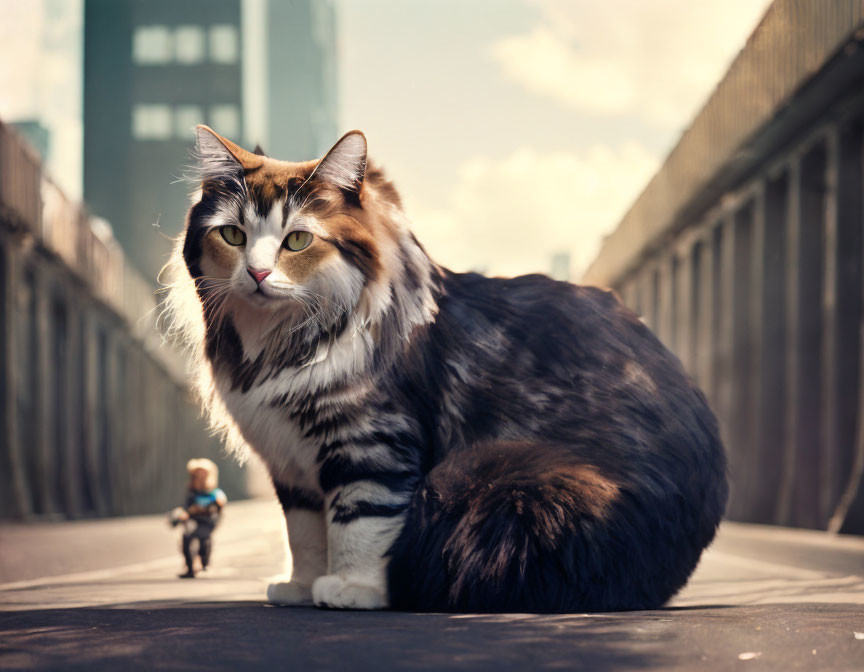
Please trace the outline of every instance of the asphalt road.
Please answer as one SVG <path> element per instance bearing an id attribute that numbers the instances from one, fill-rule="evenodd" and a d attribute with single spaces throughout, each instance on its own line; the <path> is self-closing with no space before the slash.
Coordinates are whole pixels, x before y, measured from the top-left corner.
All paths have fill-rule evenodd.
<path id="1" fill-rule="evenodd" d="M 482 669 L 504 670 L 551 669 L 864 670 L 864 539 L 838 538 L 819 533 L 727 524 L 687 587 L 667 609 L 648 612 L 557 615 L 463 615 L 341 612 L 267 606 L 261 601 L 267 577 L 279 573 L 284 562 L 280 514 L 276 502 L 258 501 L 231 505 L 215 540 L 213 566 L 202 578 L 184 582 L 175 578 L 182 566 L 175 533 L 166 527 L 163 516 L 67 523 L 0 526 L 0 669 L 285 669 L 289 670 Z"/>

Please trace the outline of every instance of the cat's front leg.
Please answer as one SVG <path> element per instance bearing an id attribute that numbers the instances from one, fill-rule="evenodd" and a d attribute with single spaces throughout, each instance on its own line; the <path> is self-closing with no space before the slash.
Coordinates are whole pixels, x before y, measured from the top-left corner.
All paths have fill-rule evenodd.
<path id="1" fill-rule="evenodd" d="M 289 574 L 269 584 L 267 590 L 268 602 L 280 605 L 312 605 L 312 585 L 317 578 L 327 573 L 327 542 L 323 500 L 318 494 L 294 487 L 276 485 L 276 491 L 283 508 L 287 529 L 289 550 L 291 557 L 291 570 Z"/>
<path id="2" fill-rule="evenodd" d="M 383 609 L 389 606 L 386 576 L 388 560 L 385 556 L 402 529 L 410 493 L 393 491 L 377 482 L 361 481 L 348 484 L 327 496 L 328 575 L 317 578 L 312 587 L 313 601 L 317 606 L 346 609 Z"/>

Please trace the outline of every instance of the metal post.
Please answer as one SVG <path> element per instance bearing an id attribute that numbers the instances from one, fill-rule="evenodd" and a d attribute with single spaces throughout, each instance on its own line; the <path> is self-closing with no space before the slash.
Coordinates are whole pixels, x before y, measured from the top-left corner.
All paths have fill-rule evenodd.
<path id="1" fill-rule="evenodd" d="M 680 256 L 676 273 L 676 313 L 675 317 L 676 343 L 677 353 L 686 371 L 693 376 L 695 372 L 695 320 L 693 316 L 697 305 L 697 299 L 694 295 L 698 286 L 694 274 L 694 268 L 697 262 L 694 257 L 699 251 L 697 245 L 690 243 Z"/>
<path id="2" fill-rule="evenodd" d="M 32 276 L 36 305 L 36 326 L 35 330 L 36 342 L 30 345 L 36 348 L 36 416 L 37 420 L 35 428 L 36 471 L 35 476 L 38 482 L 39 506 L 41 513 L 52 514 L 61 511 L 56 496 L 56 473 L 55 452 L 52 448 L 55 418 L 52 400 L 53 386 L 56 382 L 51 358 L 52 336 L 52 321 L 50 315 L 49 280 L 46 276 L 47 265 L 37 258 L 38 267 Z"/>
<path id="3" fill-rule="evenodd" d="M 826 527 L 839 495 L 835 472 L 837 467 L 838 441 L 837 405 L 839 400 L 838 384 L 840 360 L 836 349 L 839 341 L 838 324 L 839 273 L 838 262 L 841 253 L 839 249 L 837 187 L 839 152 L 837 130 L 835 126 L 827 135 L 825 145 L 826 158 L 824 180 L 824 211 L 822 276 L 821 355 L 821 417 L 818 450 L 819 465 L 818 478 L 819 491 L 818 514 L 818 527 Z"/>
<path id="4" fill-rule="evenodd" d="M 855 435 L 858 409 L 860 344 L 859 327 L 862 311 L 861 283 L 862 279 L 862 247 L 864 223 L 864 207 L 861 202 L 864 183 L 864 146 L 862 139 L 862 121 L 855 119 L 841 129 L 835 129 L 829 153 L 828 171 L 834 188 L 830 191 L 829 220 L 833 229 L 833 243 L 826 255 L 825 300 L 825 319 L 833 324 L 826 336 L 823 350 L 826 363 L 823 415 L 825 419 L 822 443 L 824 447 L 822 505 L 823 518 L 830 518 L 836 513 L 842 494 L 847 490 L 855 458 Z"/>
<path id="5" fill-rule="evenodd" d="M 104 513 L 100 501 L 98 471 L 98 454 L 99 424 L 96 411 L 97 405 L 97 390 L 98 362 L 96 354 L 97 334 L 94 326 L 96 310 L 92 303 L 87 310 L 81 311 L 79 322 L 80 343 L 79 350 L 81 359 L 80 368 L 82 378 L 79 404 L 81 447 L 80 457 L 82 474 L 82 500 L 84 513 L 91 514 Z"/>
<path id="6" fill-rule="evenodd" d="M 789 209 L 789 175 L 785 172 L 773 179 L 768 179 L 761 189 L 760 214 L 754 222 L 756 226 L 754 264 L 754 274 L 759 290 L 760 339 L 757 348 L 760 364 L 759 387 L 755 394 L 758 402 L 755 418 L 755 437 L 759 449 L 758 472 L 760 485 L 754 491 L 752 519 L 756 522 L 769 523 L 779 522 L 777 518 L 778 493 L 782 490 L 781 484 L 785 454 L 785 414 L 786 404 L 784 393 L 786 386 L 786 287 L 787 221 Z"/>
<path id="7" fill-rule="evenodd" d="M 65 389 L 58 391 L 62 396 L 62 417 L 56 418 L 63 430 L 59 433 L 64 444 L 60 449 L 64 452 L 64 466 L 61 477 L 65 484 L 63 506 L 65 514 L 69 517 L 79 517 L 83 514 L 82 497 L 83 480 L 82 457 L 83 448 L 81 427 L 83 420 L 80 411 L 83 382 L 80 355 L 80 323 L 82 308 L 75 300 L 74 291 L 67 290 L 62 297 L 66 312 L 66 334 L 64 362 L 65 374 Z"/>
<path id="8" fill-rule="evenodd" d="M 678 316 L 678 269 L 679 263 L 676 255 L 673 250 L 661 265 L 661 319 L 663 338 L 664 342 L 673 353 L 679 354 L 678 336 L 676 324 Z"/>
<path id="9" fill-rule="evenodd" d="M 4 456 L 3 469 L 7 479 L 4 484 L 4 511 L 15 517 L 23 517 L 30 514 L 30 495 L 18 425 L 18 392 L 19 368 L 22 364 L 17 356 L 18 321 L 21 317 L 17 308 L 17 295 L 19 263 L 12 248 L 14 241 L 6 238 L 0 246 L 0 271 L 3 275 L 0 285 L 0 312 L 4 317 L 0 339 L 2 370 L 2 379 L 0 383 L 3 387 L 2 399 L 3 407 L 0 411 L 3 417 L 2 436 Z"/>
<path id="10" fill-rule="evenodd" d="M 714 410 L 717 415 L 721 425 L 721 431 L 725 422 L 722 392 L 725 364 L 724 355 L 724 318 L 723 275 L 725 228 L 720 221 L 713 228 L 711 235 L 711 302 L 710 331 L 711 335 L 710 396 Z"/>
<path id="11" fill-rule="evenodd" d="M 793 524 L 795 484 L 797 475 L 799 446 L 801 439 L 798 434 L 799 389 L 803 382 L 799 362 L 800 340 L 800 305 L 801 223 L 801 158 L 795 158 L 789 168 L 786 238 L 786 373 L 785 401 L 786 405 L 784 416 L 786 421 L 785 446 L 781 483 L 781 487 L 778 493 L 777 524 Z"/>
<path id="12" fill-rule="evenodd" d="M 653 265 L 648 264 L 642 272 L 641 277 L 643 308 L 643 319 L 650 329 L 656 334 L 658 325 L 657 322 L 657 306 L 659 299 L 657 271 Z"/>
<path id="13" fill-rule="evenodd" d="M 715 330 L 713 330 L 714 305 L 715 299 L 713 279 L 714 275 L 714 236 L 712 231 L 702 238 L 700 242 L 700 261 L 698 274 L 699 278 L 698 296 L 696 300 L 698 304 L 696 348 L 697 358 L 696 365 L 697 379 L 702 389 L 708 396 L 713 408 L 716 403 L 716 399 L 713 394 L 714 389 L 712 376 L 713 368 Z"/>
<path id="14" fill-rule="evenodd" d="M 735 423 L 735 373 L 733 355 L 735 319 L 736 241 L 736 230 L 734 217 L 728 212 L 721 221 L 722 233 L 720 243 L 719 268 L 715 269 L 715 278 L 719 283 L 717 299 L 720 311 L 715 352 L 714 380 L 716 400 L 716 409 L 719 417 L 721 431 L 730 464 L 731 480 L 730 487 L 731 493 L 729 506 L 727 512 L 730 518 L 737 519 L 741 511 L 741 497 L 740 486 L 742 458 L 742 448 Z"/>
<path id="15" fill-rule="evenodd" d="M 790 214 L 787 232 L 787 379 L 786 440 L 787 448 L 779 507 L 780 523 L 808 527 L 819 527 L 819 478 L 820 464 L 819 449 L 821 405 L 821 330 L 824 227 L 825 213 L 825 146 L 817 145 L 790 169 Z"/>

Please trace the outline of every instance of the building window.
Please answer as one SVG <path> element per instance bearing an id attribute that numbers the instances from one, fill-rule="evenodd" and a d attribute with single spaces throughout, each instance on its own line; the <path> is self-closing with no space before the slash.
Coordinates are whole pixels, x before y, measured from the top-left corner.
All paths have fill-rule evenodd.
<path id="1" fill-rule="evenodd" d="M 232 25 L 215 25 L 210 27 L 209 33 L 210 51 L 210 58 L 212 62 L 227 64 L 237 63 L 239 52 L 238 35 L 236 27 Z"/>
<path id="2" fill-rule="evenodd" d="M 180 105 L 175 110 L 174 124 L 176 136 L 183 139 L 191 139 L 195 137 L 195 126 L 205 122 L 203 109 L 197 105 Z"/>
<path id="3" fill-rule="evenodd" d="M 205 57 L 205 39 L 203 27 L 190 25 L 177 27 L 174 32 L 175 50 L 175 57 L 177 62 L 183 64 L 196 64 L 202 62 Z"/>
<path id="4" fill-rule="evenodd" d="M 173 130 L 171 110 L 169 106 L 160 104 L 138 104 L 133 109 L 132 129 L 134 138 L 140 140 L 162 140 L 169 139 L 172 135 Z"/>
<path id="5" fill-rule="evenodd" d="M 173 58 L 171 34 L 165 26 L 152 25 L 154 26 L 141 26 L 136 28 L 133 35 L 133 61 L 140 64 L 166 64 Z"/>
<path id="6" fill-rule="evenodd" d="M 240 129 L 240 116 L 238 106 L 230 104 L 213 105 L 210 110 L 210 125 L 221 135 L 231 138 L 238 138 Z"/>

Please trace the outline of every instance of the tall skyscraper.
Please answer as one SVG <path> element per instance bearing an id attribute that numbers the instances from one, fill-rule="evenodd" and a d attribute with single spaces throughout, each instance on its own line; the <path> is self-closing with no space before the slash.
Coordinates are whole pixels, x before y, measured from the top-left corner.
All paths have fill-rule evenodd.
<path id="1" fill-rule="evenodd" d="M 337 116 L 337 78 L 334 7 L 330 1 L 309 0 L 286 2 L 278 0 L 270 0 L 267 4 L 267 31 L 265 67 L 267 73 L 265 98 L 268 112 L 264 148 L 270 155 L 281 158 L 304 160 L 320 156 L 338 140 L 339 126 Z"/>
<path id="2" fill-rule="evenodd" d="M 190 160 L 194 124 L 206 123 L 225 136 L 250 146 L 259 143 L 272 155 L 303 160 L 319 155 L 337 136 L 335 23 L 332 2 L 315 0 L 85 0 L 84 36 L 84 198 L 94 213 L 109 220 L 132 262 L 153 279 L 169 254 L 171 238 L 180 230 L 188 203 L 189 186 L 180 179 Z"/>

